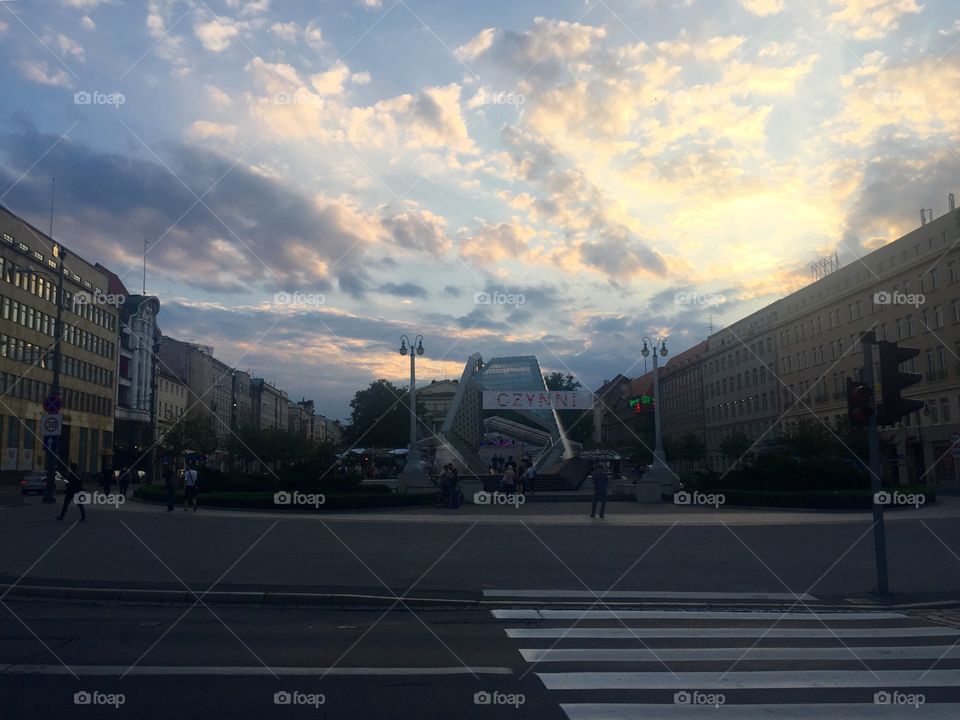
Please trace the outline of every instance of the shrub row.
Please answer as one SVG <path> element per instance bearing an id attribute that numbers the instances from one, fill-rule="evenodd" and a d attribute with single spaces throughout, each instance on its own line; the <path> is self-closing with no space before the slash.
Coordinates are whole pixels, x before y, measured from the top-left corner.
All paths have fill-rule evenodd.
<path id="1" fill-rule="evenodd" d="M 710 492 L 721 493 L 725 496 L 725 504 L 733 506 L 776 507 L 787 508 L 853 510 L 870 510 L 873 505 L 873 496 L 871 490 L 795 491 L 776 491 L 728 489 L 711 489 Z M 916 494 L 923 495 L 925 499 L 924 504 L 930 504 L 936 500 L 935 490 L 925 486 L 899 486 L 884 489 L 891 494 L 895 491 L 904 494 Z"/>

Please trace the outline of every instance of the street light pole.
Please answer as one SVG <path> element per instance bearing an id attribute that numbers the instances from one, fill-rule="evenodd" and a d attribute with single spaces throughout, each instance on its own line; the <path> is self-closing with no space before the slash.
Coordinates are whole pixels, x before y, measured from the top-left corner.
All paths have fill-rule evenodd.
<path id="1" fill-rule="evenodd" d="M 409 352 L 410 360 L 409 412 L 410 416 L 410 437 L 407 461 L 400 479 L 400 489 L 406 491 L 409 481 L 421 475 L 420 459 L 417 444 L 416 387 L 415 363 L 416 356 L 424 354 L 423 342 L 423 336 L 418 334 L 412 343 L 406 335 L 401 335 L 400 355 L 405 355 Z"/>
<path id="2" fill-rule="evenodd" d="M 653 377 L 655 445 L 653 455 L 653 460 L 641 481 L 638 482 L 637 495 L 638 501 L 648 503 L 657 503 L 661 501 L 662 486 L 668 483 L 673 486 L 674 475 L 667 464 L 663 450 L 661 426 L 661 396 L 659 386 L 658 355 L 665 357 L 668 353 L 665 338 L 660 337 L 653 339 L 644 335 L 641 353 L 645 359 L 652 353 Z"/>
<path id="3" fill-rule="evenodd" d="M 61 342 L 63 331 L 64 284 L 65 264 L 67 253 L 62 246 L 54 245 L 58 259 L 58 283 L 56 293 L 56 312 L 54 329 L 53 376 L 49 396 L 60 396 L 60 378 L 62 357 L 61 352 Z M 45 441 L 46 463 L 46 486 L 43 500 L 43 504 L 55 504 L 55 476 L 60 438 L 52 438 Z M 57 442 L 57 452 L 52 447 L 54 442 Z"/>

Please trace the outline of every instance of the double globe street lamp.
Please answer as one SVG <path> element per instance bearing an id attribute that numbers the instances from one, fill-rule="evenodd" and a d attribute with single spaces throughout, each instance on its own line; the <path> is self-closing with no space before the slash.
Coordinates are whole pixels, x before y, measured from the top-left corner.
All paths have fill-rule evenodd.
<path id="1" fill-rule="evenodd" d="M 661 423 L 661 395 L 659 385 L 658 362 L 658 356 L 666 357 L 668 353 L 665 336 L 654 339 L 647 336 L 642 336 L 643 344 L 641 353 L 644 358 L 652 355 L 653 365 L 654 426 L 655 434 L 655 445 L 652 462 L 640 481 L 638 481 L 637 498 L 638 502 L 657 503 L 661 501 L 662 490 L 663 486 L 669 485 L 671 493 L 675 475 L 666 463 L 662 442 Z"/>
<path id="2" fill-rule="evenodd" d="M 416 364 L 416 357 L 424 354 L 423 335 L 417 335 L 411 343 L 407 335 L 401 335 L 401 345 L 398 352 L 403 356 L 410 355 L 410 375 L 409 398 L 410 422 L 410 439 L 406 465 L 400 475 L 398 492 L 406 492 L 416 480 L 423 481 L 422 472 L 417 444 L 416 394 L 415 388 L 416 378 L 415 370 Z"/>

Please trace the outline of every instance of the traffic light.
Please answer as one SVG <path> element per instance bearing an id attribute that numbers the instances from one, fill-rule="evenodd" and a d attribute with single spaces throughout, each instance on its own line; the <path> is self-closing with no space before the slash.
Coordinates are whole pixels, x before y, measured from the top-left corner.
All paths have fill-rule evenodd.
<path id="1" fill-rule="evenodd" d="M 847 378 L 846 384 L 848 416 L 850 422 L 853 427 L 867 427 L 875 411 L 873 390 L 866 384 Z"/>
<path id="2" fill-rule="evenodd" d="M 922 375 L 915 373 L 905 373 L 900 371 L 900 364 L 919 355 L 920 349 L 899 347 L 895 342 L 881 341 L 879 343 L 881 393 L 883 405 L 882 417 L 878 419 L 879 424 L 892 425 L 903 417 L 924 407 L 924 401 L 905 399 L 901 397 L 902 390 L 922 381 Z"/>

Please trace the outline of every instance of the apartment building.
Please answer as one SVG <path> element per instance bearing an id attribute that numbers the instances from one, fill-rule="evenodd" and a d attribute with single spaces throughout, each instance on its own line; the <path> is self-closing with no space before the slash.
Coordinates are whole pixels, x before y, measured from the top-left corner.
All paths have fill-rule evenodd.
<path id="1" fill-rule="evenodd" d="M 429 384 L 416 389 L 416 400 L 418 405 L 422 405 L 426 412 L 424 417 L 418 417 L 418 436 L 423 437 L 437 436 L 441 431 L 445 420 L 452 406 L 459 383 L 458 379 L 447 379 L 439 381 L 433 379 Z"/>
<path id="2" fill-rule="evenodd" d="M 187 388 L 187 415 L 193 417 L 206 417 L 211 419 L 218 438 L 218 454 L 223 454 L 231 429 L 233 414 L 233 369 L 213 356 L 213 347 L 180 341 L 164 336 L 160 342 L 159 359 L 161 370 L 177 377 Z"/>
<path id="3" fill-rule="evenodd" d="M 0 206 L 0 424 L 0 472 L 15 473 L 43 469 L 45 461 L 39 429 L 43 399 L 51 392 L 57 279 L 62 261 L 64 272 L 62 359 L 60 375 L 63 422 L 62 434 L 56 442 L 57 455 L 62 464 L 77 463 L 82 472 L 91 472 L 113 461 L 114 399 L 116 395 L 118 308 L 107 300 L 108 279 L 101 271 L 7 209 Z"/>
<path id="4" fill-rule="evenodd" d="M 249 373 L 239 370 L 234 370 L 232 377 L 232 412 L 231 427 L 237 429 L 253 425 L 252 409 L 251 378 Z"/>
<path id="5" fill-rule="evenodd" d="M 162 369 L 158 372 L 157 383 L 157 406 L 156 417 L 158 426 L 173 424 L 183 418 L 187 410 L 187 386 L 175 375 L 166 370 Z"/>
<path id="6" fill-rule="evenodd" d="M 776 375 L 777 361 L 776 332 L 778 311 L 771 305 L 711 335 L 700 358 L 702 366 L 705 435 L 708 467 L 720 471 L 727 469 L 736 458 L 726 458 L 720 447 L 724 440 L 733 435 L 743 435 L 750 439 L 756 450 L 771 442 L 777 433 L 776 425 L 780 416 L 779 383 Z"/>
<path id="7" fill-rule="evenodd" d="M 704 341 L 670 358 L 666 366 L 660 372 L 659 383 L 663 401 L 661 405 L 661 427 L 665 437 L 676 439 L 688 434 L 694 435 L 702 441 L 706 442 L 703 366 L 701 360 L 708 348 L 708 343 Z"/>
<path id="8" fill-rule="evenodd" d="M 900 481 L 955 484 L 960 476 L 952 456 L 950 436 L 960 428 L 960 212 L 954 209 L 875 251 L 777 302 L 779 317 L 777 339 L 783 383 L 784 422 L 789 426 L 812 414 L 831 427 L 846 421 L 846 377 L 859 377 L 862 366 L 861 333 L 872 330 L 878 338 L 921 350 L 921 354 L 901 369 L 922 374 L 924 381 L 908 389 L 903 396 L 925 401 L 927 407 L 882 432 L 897 445 L 897 456 L 890 459 Z"/>
<path id="9" fill-rule="evenodd" d="M 251 415 L 255 425 L 259 423 L 259 429 L 273 429 L 286 431 L 289 423 L 289 398 L 286 392 L 277 388 L 262 378 L 253 378 L 250 383 L 251 397 Z"/>

